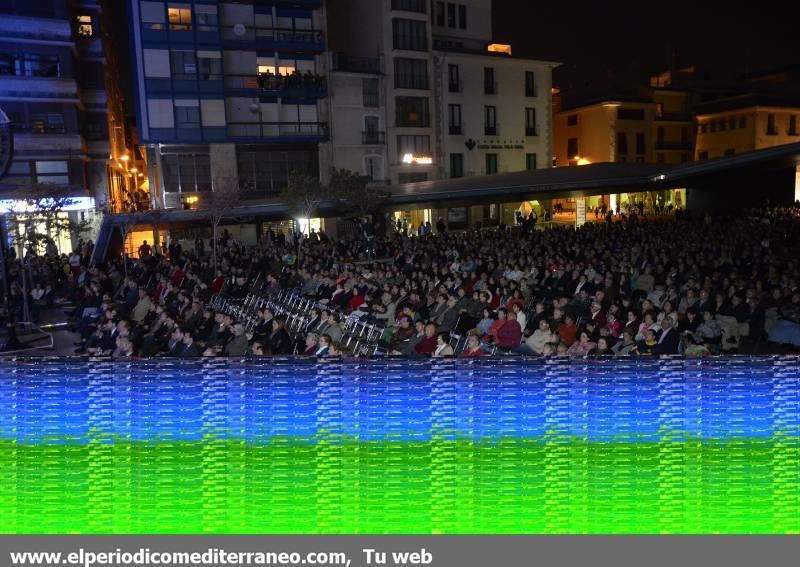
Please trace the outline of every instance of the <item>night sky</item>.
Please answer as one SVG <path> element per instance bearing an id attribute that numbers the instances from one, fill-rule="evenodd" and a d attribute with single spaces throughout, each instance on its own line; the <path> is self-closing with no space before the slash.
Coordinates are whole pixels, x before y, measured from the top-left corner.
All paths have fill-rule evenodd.
<path id="1" fill-rule="evenodd" d="M 512 44 L 514 55 L 564 62 L 564 66 L 554 72 L 554 82 L 563 89 L 585 87 L 588 80 L 594 87 L 607 79 L 645 81 L 652 74 L 669 68 L 674 54 L 680 67 L 693 64 L 722 73 L 751 71 L 800 62 L 800 4 L 769 1 L 747 2 L 748 11 L 736 2 L 709 2 L 705 0 L 662 2 L 541 2 L 530 0 L 493 0 L 495 41 Z"/>

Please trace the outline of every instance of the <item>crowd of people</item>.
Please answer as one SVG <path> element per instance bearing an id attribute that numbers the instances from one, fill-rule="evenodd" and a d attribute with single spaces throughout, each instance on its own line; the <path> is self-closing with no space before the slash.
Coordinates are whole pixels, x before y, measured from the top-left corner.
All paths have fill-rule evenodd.
<path id="1" fill-rule="evenodd" d="M 90 266 L 91 243 L 83 243 L 73 255 L 29 257 L 32 304 L 47 308 L 69 300 L 77 354 L 148 357 L 307 355 L 319 357 L 354 354 L 341 342 L 346 321 L 353 317 L 383 328 L 377 351 L 389 356 L 427 357 L 536 356 L 645 356 L 767 352 L 776 346 L 768 341 L 770 330 L 779 323 L 800 331 L 800 207 L 751 210 L 727 215 L 696 217 L 686 214 L 661 222 L 637 220 L 589 223 L 579 229 L 530 230 L 529 226 L 451 233 L 444 222 L 422 235 L 389 223 L 390 233 L 337 239 L 313 232 L 309 235 L 267 233 L 258 246 L 248 247 L 222 233 L 216 272 L 209 246 L 201 238 L 186 247 L 174 240 L 163 255 L 145 242 L 137 260 L 113 259 L 104 266 Z M 314 302 L 300 328 L 289 330 L 285 316 L 269 308 L 259 309 L 255 325 L 212 308 L 212 297 L 224 296 L 234 303 L 252 292 L 254 281 L 266 297 L 289 291 Z M 10 266 L 12 294 L 9 310 L 19 311 L 21 262 L 13 259 Z"/>

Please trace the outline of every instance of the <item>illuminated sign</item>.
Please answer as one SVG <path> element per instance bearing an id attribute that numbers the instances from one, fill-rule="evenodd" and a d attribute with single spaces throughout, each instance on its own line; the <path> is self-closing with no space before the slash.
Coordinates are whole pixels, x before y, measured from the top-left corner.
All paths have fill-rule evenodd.
<path id="1" fill-rule="evenodd" d="M 37 208 L 31 205 L 27 200 L 0 200 L 0 214 L 7 213 L 19 213 L 34 212 Z M 69 202 L 62 207 L 61 211 L 65 212 L 76 211 L 82 211 L 95 208 L 95 199 L 91 197 L 72 197 L 68 198 Z M 50 206 L 47 199 L 41 201 L 41 209 Z"/>
<path id="2" fill-rule="evenodd" d="M 402 155 L 402 163 L 406 164 L 423 165 L 432 165 L 433 161 L 432 157 L 428 156 L 416 156 L 410 153 Z"/>

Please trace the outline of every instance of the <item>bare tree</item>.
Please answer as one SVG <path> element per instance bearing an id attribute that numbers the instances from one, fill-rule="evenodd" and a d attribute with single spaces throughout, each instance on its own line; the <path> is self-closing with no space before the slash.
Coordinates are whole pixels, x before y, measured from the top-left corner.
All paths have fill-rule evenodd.
<path id="1" fill-rule="evenodd" d="M 205 196 L 201 199 L 199 209 L 207 212 L 212 226 L 212 239 L 213 267 L 215 274 L 217 270 L 218 254 L 218 231 L 220 223 L 227 218 L 231 218 L 236 214 L 233 210 L 238 206 L 241 200 L 241 193 L 236 177 L 226 177 L 219 180 L 214 186 L 213 192 Z"/>
<path id="2" fill-rule="evenodd" d="M 322 204 L 333 200 L 329 188 L 321 183 L 317 177 L 307 175 L 293 170 L 289 175 L 287 186 L 280 192 L 280 200 L 289 210 L 292 215 L 306 219 L 312 218 Z"/>
<path id="3" fill-rule="evenodd" d="M 12 192 L 12 197 L 17 204 L 7 214 L 8 226 L 12 235 L 12 242 L 18 248 L 19 256 L 23 263 L 22 278 L 24 301 L 24 317 L 29 321 L 28 280 L 30 276 L 30 265 L 26 258 L 26 252 L 38 255 L 43 245 L 45 253 L 51 245 L 56 246 L 52 235 L 58 236 L 65 232 L 75 239 L 90 228 L 88 221 L 71 219 L 65 210 L 76 201 L 70 195 L 72 188 L 55 184 L 27 183 Z"/>

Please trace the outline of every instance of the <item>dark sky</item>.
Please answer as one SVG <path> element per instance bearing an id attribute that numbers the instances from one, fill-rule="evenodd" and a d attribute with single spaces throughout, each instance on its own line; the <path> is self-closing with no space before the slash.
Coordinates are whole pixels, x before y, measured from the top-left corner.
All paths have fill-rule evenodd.
<path id="1" fill-rule="evenodd" d="M 674 52 L 679 65 L 695 64 L 723 72 L 728 69 L 744 71 L 800 62 L 800 3 L 768 1 L 750 2 L 724 2 L 706 0 L 661 2 L 587 2 L 516 0 L 494 0 L 494 40 L 512 44 L 515 55 L 558 61 L 565 64 L 553 74 L 556 85 L 565 89 L 585 86 L 585 81 L 600 82 L 611 75 L 617 79 L 646 80 L 649 74 L 668 69 Z"/>

